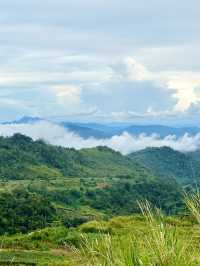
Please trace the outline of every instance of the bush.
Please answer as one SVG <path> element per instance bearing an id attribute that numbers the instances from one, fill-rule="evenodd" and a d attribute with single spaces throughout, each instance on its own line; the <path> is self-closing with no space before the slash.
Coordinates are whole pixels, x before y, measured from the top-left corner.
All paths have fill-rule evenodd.
<path id="1" fill-rule="evenodd" d="M 111 231 L 111 230 L 108 223 L 104 221 L 98 222 L 100 221 L 91 221 L 89 222 L 84 224 L 80 226 L 80 230 L 85 233 L 110 233 Z"/>

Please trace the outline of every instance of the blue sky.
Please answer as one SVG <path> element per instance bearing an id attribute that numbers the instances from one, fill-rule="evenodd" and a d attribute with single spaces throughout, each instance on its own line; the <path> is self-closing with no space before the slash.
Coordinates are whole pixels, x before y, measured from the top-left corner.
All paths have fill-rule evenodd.
<path id="1" fill-rule="evenodd" d="M 200 53 L 200 1 L 151 0 L 147 1 L 120 0 L 42 0 L 7 0 L 0 3 L 0 120 L 13 120 L 25 115 L 48 117 L 61 117 L 68 120 L 145 123 L 151 123 L 195 124 L 199 122 L 200 106 L 200 67 L 199 63 Z"/>

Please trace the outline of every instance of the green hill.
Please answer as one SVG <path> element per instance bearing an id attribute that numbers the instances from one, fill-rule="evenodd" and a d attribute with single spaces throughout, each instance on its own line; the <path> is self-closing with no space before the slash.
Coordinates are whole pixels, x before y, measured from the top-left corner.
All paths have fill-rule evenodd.
<path id="1" fill-rule="evenodd" d="M 40 140 L 34 142 L 31 138 L 18 134 L 12 137 L 6 138 L 0 137 L 0 234 L 6 233 L 25 232 L 55 224 L 65 225 L 69 227 L 78 225 L 86 221 L 116 215 L 135 213 L 139 211 L 138 206 L 138 200 L 147 199 L 158 207 L 163 209 L 167 213 L 175 213 L 183 211 L 181 188 L 178 184 L 175 179 L 169 177 L 164 180 L 156 176 L 130 156 L 125 156 L 106 147 L 97 147 L 97 148 L 77 150 L 54 146 L 47 144 Z"/>
<path id="2" fill-rule="evenodd" d="M 190 184 L 195 183 L 199 180 L 200 176 L 200 160 L 197 160 L 198 156 L 195 156 L 195 153 L 186 154 L 174 150 L 168 147 L 163 147 L 159 148 L 148 148 L 144 150 L 130 154 L 129 156 L 133 161 L 138 163 L 145 167 L 155 175 L 160 177 L 166 179 L 170 177 L 174 179 L 181 184 Z"/>
<path id="3" fill-rule="evenodd" d="M 16 180 L 41 178 L 48 179 L 52 177 L 99 177 L 121 177 L 121 176 L 133 178 L 138 178 L 150 175 L 147 172 L 144 168 L 133 162 L 127 157 L 123 156 L 119 153 L 105 147 L 100 147 L 89 149 L 84 149 L 80 151 L 73 149 L 58 147 L 46 144 L 42 141 L 34 141 L 30 138 L 16 133 L 13 137 L 7 138 L 0 137 L 0 179 L 7 180 Z"/>

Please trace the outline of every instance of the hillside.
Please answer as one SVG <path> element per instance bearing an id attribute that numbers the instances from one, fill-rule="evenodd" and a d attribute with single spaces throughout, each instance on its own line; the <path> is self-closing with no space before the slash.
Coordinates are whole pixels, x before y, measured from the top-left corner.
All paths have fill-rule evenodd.
<path id="1" fill-rule="evenodd" d="M 147 199 L 167 213 L 175 213 L 183 211 L 181 188 L 174 179 L 168 178 L 164 180 L 150 173 L 146 168 L 127 156 L 124 156 L 106 147 L 97 147 L 97 148 L 77 150 L 58 147 L 47 144 L 40 140 L 34 141 L 28 137 L 18 134 L 12 137 L 6 138 L 0 137 L 0 201 L 1 205 L 0 210 L 0 234 L 5 233 L 26 232 L 35 229 L 45 227 L 53 223 L 64 224 L 68 226 L 75 226 L 89 220 L 116 215 L 135 213 L 139 211 L 137 200 Z"/>
<path id="2" fill-rule="evenodd" d="M 123 156 L 119 153 L 105 147 L 100 147 L 89 149 L 85 149 L 78 151 L 77 150 L 53 146 L 47 144 L 42 141 L 34 141 L 30 138 L 16 133 L 13 137 L 7 138 L 0 138 L 0 177 L 4 180 L 29 179 L 42 178 L 46 179 L 57 176 L 76 177 L 118 177 L 141 178 L 148 176 L 150 176 L 144 168 L 131 160 L 127 157 Z"/>
<path id="3" fill-rule="evenodd" d="M 200 227 L 198 222 L 192 216 L 164 216 L 159 213 L 158 215 L 154 214 L 153 209 L 148 210 L 143 206 L 144 215 L 117 216 L 110 219 L 90 221 L 74 228 L 68 228 L 65 226 L 53 226 L 40 230 L 35 230 L 27 234 L 20 234 L 0 236 L 1 245 L 0 256 L 0 265 L 22 265 L 55 266 L 66 266 L 91 265 L 98 266 L 103 265 L 116 266 L 138 266 L 142 265 L 147 266 L 170 266 L 174 265 L 181 266 L 196 266 L 200 264 L 199 245 L 199 239 Z"/>
<path id="4" fill-rule="evenodd" d="M 166 228 L 171 228 L 178 225 L 178 230 L 186 234 L 189 230 L 196 235 L 199 230 L 193 230 L 193 221 L 187 215 L 182 194 L 182 176 L 190 175 L 191 179 L 187 177 L 188 183 L 193 179 L 188 163 L 189 159 L 195 162 L 194 166 L 198 169 L 198 154 L 182 154 L 165 147 L 158 149 L 150 149 L 125 156 L 106 147 L 100 147 L 78 150 L 53 146 L 46 143 L 41 140 L 35 141 L 23 135 L 17 134 L 12 137 L 6 138 L 0 137 L 0 238 L 1 242 L 0 259 L 0 265 L 79 265 L 77 258 L 84 264 L 87 247 L 80 248 L 84 243 L 84 238 L 94 247 L 93 243 L 105 243 L 103 237 L 110 237 L 113 243 L 119 243 L 117 238 L 122 237 L 125 241 L 132 231 L 138 243 L 143 245 L 144 236 L 148 237 L 150 224 L 145 225 L 145 218 L 140 215 L 141 210 L 137 203 L 147 200 L 154 206 L 160 209 L 167 215 L 173 215 L 165 218 L 168 224 Z M 117 246 L 109 243 L 109 249 Z M 125 246 L 133 244 L 131 239 Z M 180 219 L 173 216 L 180 215 Z M 128 217 L 122 217 L 126 215 L 133 215 Z M 144 246 L 140 251 L 144 252 Z M 166 173 L 163 171 L 166 166 Z M 163 229 L 163 225 L 158 227 Z"/>
<path id="5" fill-rule="evenodd" d="M 135 162 L 137 162 L 145 167 L 151 171 L 154 175 L 159 176 L 165 178 L 173 177 L 178 182 L 182 184 L 190 184 L 199 180 L 200 176 L 200 160 L 197 160 L 198 156 L 195 156 L 196 153 L 191 153 L 185 154 L 174 150 L 168 147 L 162 147 L 160 148 L 148 148 L 144 150 L 130 154 L 129 157 Z"/>

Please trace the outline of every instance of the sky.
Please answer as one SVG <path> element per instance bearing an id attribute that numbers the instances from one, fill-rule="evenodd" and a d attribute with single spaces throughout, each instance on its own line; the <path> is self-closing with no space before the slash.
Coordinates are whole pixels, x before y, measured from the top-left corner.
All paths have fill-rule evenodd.
<path id="1" fill-rule="evenodd" d="M 137 1 L 131 0 L 35 0 L 7 0 L 0 2 L 0 121 L 14 120 L 24 116 L 35 116 L 72 121 L 128 122 L 133 123 L 190 124 L 197 125 L 200 121 L 200 31 L 200 1 L 144 0 Z"/>

